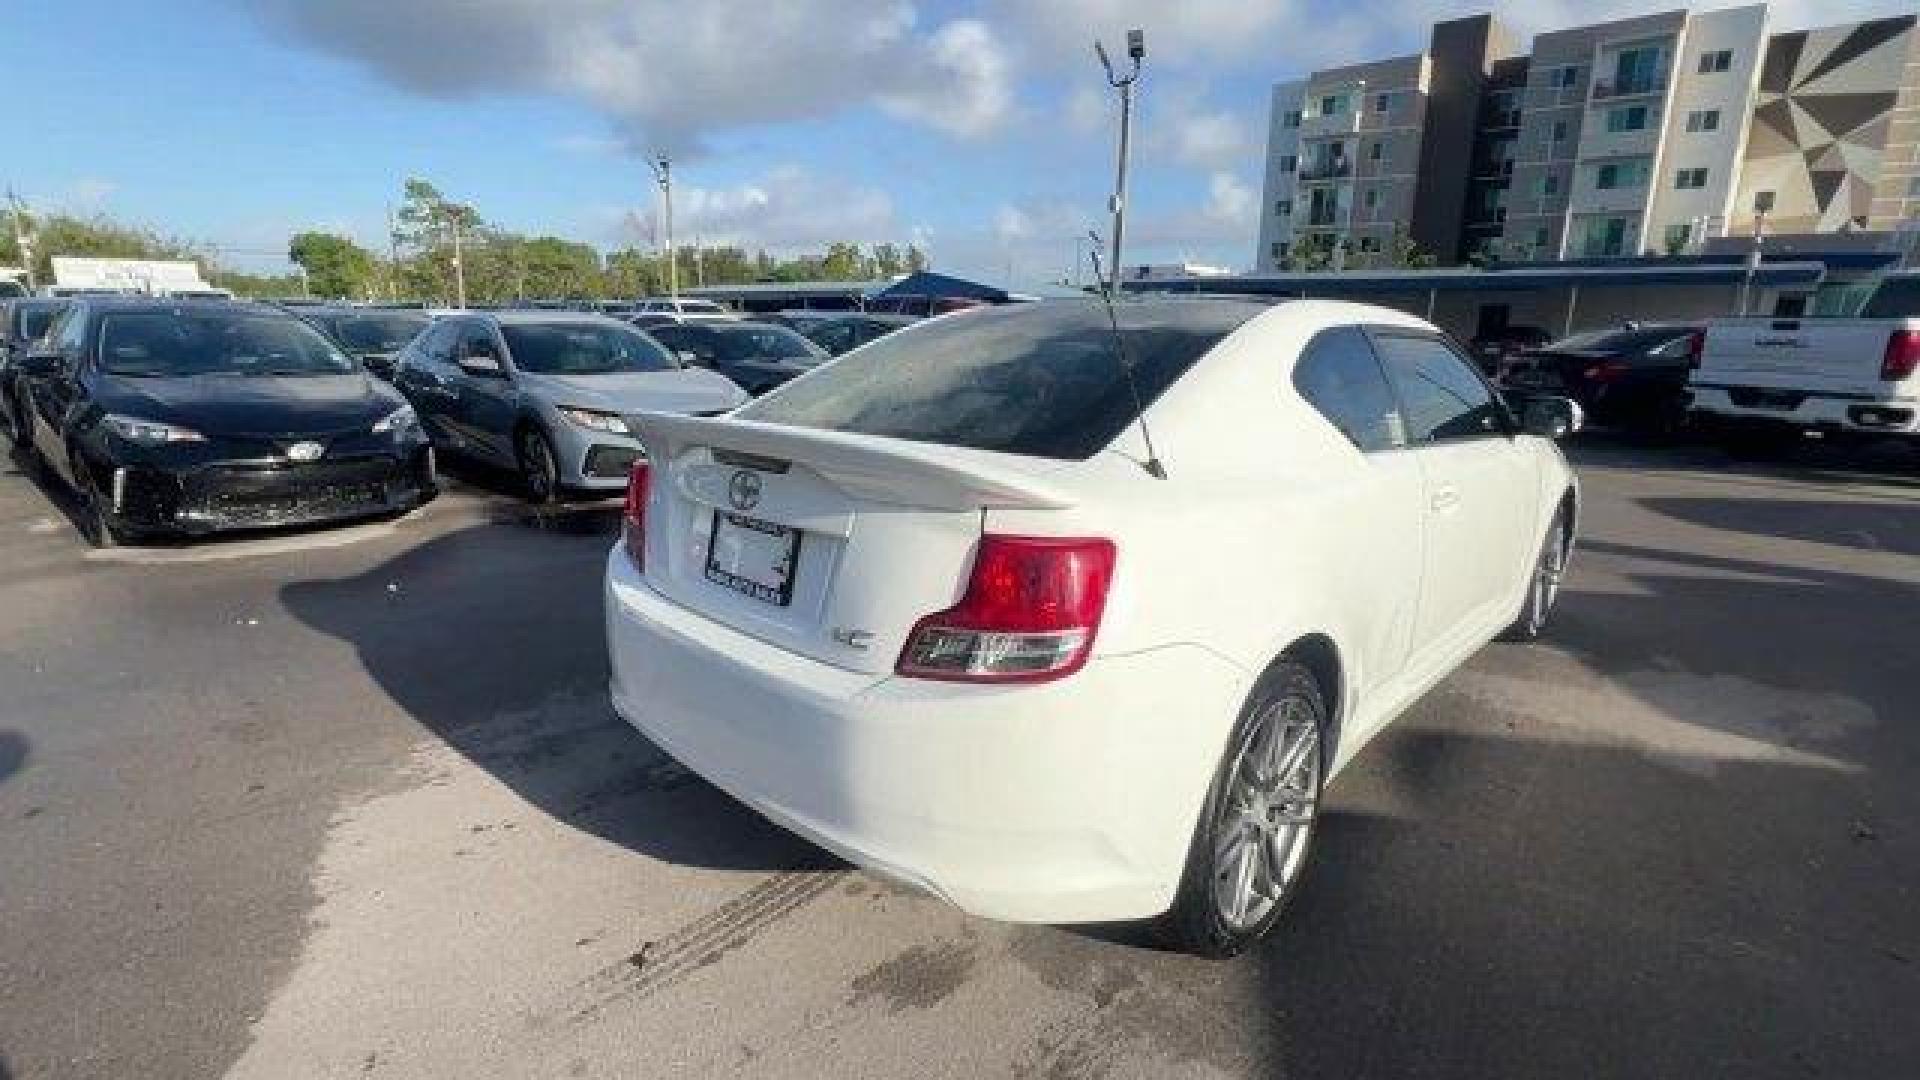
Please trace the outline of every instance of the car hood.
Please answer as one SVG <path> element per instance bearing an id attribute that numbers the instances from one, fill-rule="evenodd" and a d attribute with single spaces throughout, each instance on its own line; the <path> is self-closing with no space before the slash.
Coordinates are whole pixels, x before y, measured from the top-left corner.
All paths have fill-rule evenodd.
<path id="1" fill-rule="evenodd" d="M 556 405 L 584 407 L 625 414 L 640 411 L 697 414 L 729 410 L 745 402 L 746 396 L 739 386 L 717 373 L 700 369 L 684 369 L 675 371 L 622 373 L 599 375 L 565 375 L 521 373 L 516 377 L 522 390 Z"/>
<path id="2" fill-rule="evenodd" d="M 319 435 L 366 429 L 405 403 L 396 391 L 363 373 L 337 375 L 284 377 L 205 375 L 181 378 L 145 379 L 114 378 L 105 380 L 99 396 L 106 411 L 188 427 L 207 435 Z"/>

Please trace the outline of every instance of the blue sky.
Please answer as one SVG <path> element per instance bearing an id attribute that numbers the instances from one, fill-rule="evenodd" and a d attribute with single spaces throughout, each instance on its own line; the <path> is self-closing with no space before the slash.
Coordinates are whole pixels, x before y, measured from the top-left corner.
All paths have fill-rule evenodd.
<path id="1" fill-rule="evenodd" d="M 1268 86 L 1310 68 L 1421 48 L 1430 20 L 1488 7 L 1456 0 L 978 0 L 974 3 L 818 0 L 225 0 L 29 2 L 10 7 L 0 58 L 13 89 L 0 176 L 38 209 L 104 213 L 219 247 L 226 262 L 249 269 L 279 269 L 290 232 L 323 227 L 381 243 L 383 215 L 408 175 L 423 176 L 508 228 L 568 236 L 606 248 L 646 242 L 654 191 L 638 150 L 663 145 L 677 156 L 678 232 L 789 253 L 833 240 L 922 242 L 940 268 L 1029 284 L 1069 274 L 1086 227 L 1101 228 L 1112 165 L 1112 105 L 1088 46 L 1096 34 L 1116 46 L 1129 25 L 1146 27 L 1150 51 L 1136 136 L 1128 260 L 1245 264 L 1252 258 Z M 1524 31 L 1669 6 L 1626 0 L 1492 4 Z M 1776 29 L 1897 10 L 1890 0 L 1774 5 Z"/>

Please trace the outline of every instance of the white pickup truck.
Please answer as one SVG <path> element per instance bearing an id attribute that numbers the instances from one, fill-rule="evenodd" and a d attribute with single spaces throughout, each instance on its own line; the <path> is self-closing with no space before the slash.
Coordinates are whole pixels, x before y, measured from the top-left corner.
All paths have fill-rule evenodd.
<path id="1" fill-rule="evenodd" d="M 1857 318 L 1757 319 L 1709 321 L 1702 347 L 1688 386 L 1690 420 L 1700 429 L 1743 440 L 1786 438 L 1815 431 L 1827 436 L 1920 436 L 1920 273 L 1890 275 L 1879 284 Z"/>

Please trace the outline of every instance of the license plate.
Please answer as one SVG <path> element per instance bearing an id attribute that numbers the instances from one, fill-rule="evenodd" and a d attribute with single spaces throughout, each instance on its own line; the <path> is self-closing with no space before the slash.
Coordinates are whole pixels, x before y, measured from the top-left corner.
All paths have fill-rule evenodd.
<path id="1" fill-rule="evenodd" d="M 1791 392 L 1755 392 L 1750 395 L 1750 407 L 1771 410 L 1789 411 L 1798 408 L 1801 395 Z"/>
<path id="2" fill-rule="evenodd" d="M 800 536 L 797 531 L 785 526 L 735 514 L 716 511 L 705 568 L 705 578 L 775 606 L 787 606 L 791 603 Z"/>

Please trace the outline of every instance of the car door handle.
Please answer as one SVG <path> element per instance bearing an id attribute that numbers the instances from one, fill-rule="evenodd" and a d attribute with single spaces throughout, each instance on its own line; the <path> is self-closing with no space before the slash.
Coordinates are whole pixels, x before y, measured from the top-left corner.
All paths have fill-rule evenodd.
<path id="1" fill-rule="evenodd" d="M 1433 493 L 1431 499 L 1432 510 L 1437 513 L 1450 513 L 1458 508 L 1462 499 L 1457 488 L 1450 486 L 1446 486 L 1436 489 Z"/>

